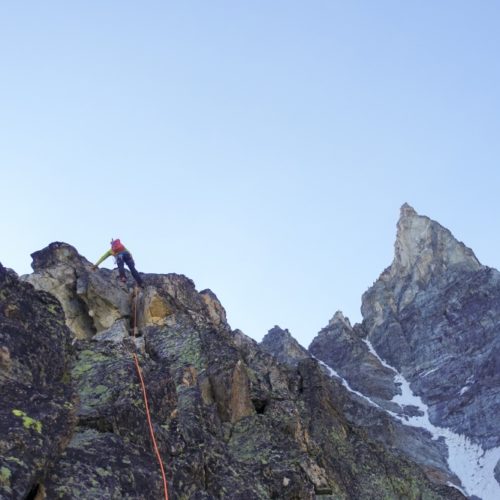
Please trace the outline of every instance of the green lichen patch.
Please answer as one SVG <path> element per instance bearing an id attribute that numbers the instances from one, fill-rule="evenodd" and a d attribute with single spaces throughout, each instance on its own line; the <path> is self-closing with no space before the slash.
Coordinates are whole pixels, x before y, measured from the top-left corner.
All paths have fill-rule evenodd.
<path id="1" fill-rule="evenodd" d="M 184 365 L 191 365 L 199 372 L 205 368 L 205 361 L 203 351 L 203 347 L 199 332 L 188 328 L 184 329 L 180 328 L 151 328 L 147 334 L 147 340 L 150 348 L 158 357 L 168 360 L 173 370 Z"/>
<path id="2" fill-rule="evenodd" d="M 103 394 L 109 390 L 106 386 L 101 385 L 97 385 L 94 390 L 94 394 L 99 395 Z"/>
<path id="3" fill-rule="evenodd" d="M 203 370 L 202 353 L 202 349 L 201 342 L 198 336 L 194 334 L 186 338 L 186 341 L 182 345 L 179 351 L 179 362 L 182 364 L 186 364 L 194 366 L 198 370 Z"/>
<path id="4" fill-rule="evenodd" d="M 80 383 L 78 387 L 80 398 L 80 402 L 83 409 L 87 408 L 101 407 L 106 405 L 113 398 L 113 393 L 111 389 L 101 384 L 97 385 L 92 385 L 92 383 Z"/>
<path id="5" fill-rule="evenodd" d="M 16 416 L 22 418 L 23 424 L 23 426 L 27 429 L 34 429 L 36 432 L 41 433 L 42 431 L 42 424 L 40 421 L 30 417 L 24 412 L 22 410 L 14 409 L 13 408 L 12 413 Z"/>
<path id="6" fill-rule="evenodd" d="M 259 416 L 242 418 L 233 428 L 231 437 L 228 444 L 232 457 L 239 462 L 252 463 L 259 463 L 263 465 L 270 463 L 276 460 L 281 460 L 279 449 L 276 442 L 278 436 L 265 421 L 263 417 Z"/>
<path id="7" fill-rule="evenodd" d="M 12 474 L 10 469 L 7 467 L 3 466 L 1 467 L 0 468 L 0 485 L 4 487 L 10 487 L 10 479 Z"/>
<path id="8" fill-rule="evenodd" d="M 109 350 L 103 351 L 86 349 L 79 352 L 72 368 L 72 378 L 79 397 L 79 403 L 77 411 L 78 416 L 90 417 L 94 418 L 98 415 L 110 414 L 115 403 L 118 398 L 127 399 L 132 391 L 137 392 L 129 382 L 134 376 L 132 358 L 120 351 L 116 352 Z M 106 347 L 96 346 L 97 349 L 107 349 Z"/>
<path id="9" fill-rule="evenodd" d="M 108 361 L 108 357 L 101 353 L 88 350 L 84 350 L 79 353 L 77 362 L 75 364 L 72 370 L 73 377 L 77 378 L 81 376 L 87 372 L 92 370 L 95 365 L 103 362 Z"/>

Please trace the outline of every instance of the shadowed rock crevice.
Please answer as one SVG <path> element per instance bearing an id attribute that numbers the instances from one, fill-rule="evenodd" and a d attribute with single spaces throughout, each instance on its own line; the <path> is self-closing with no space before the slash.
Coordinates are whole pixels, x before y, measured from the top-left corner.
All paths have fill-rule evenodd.
<path id="1" fill-rule="evenodd" d="M 37 500 L 43 498 L 42 488 L 41 488 L 40 484 L 35 484 L 30 490 L 28 494 L 26 496 L 24 500 Z"/>
<path id="2" fill-rule="evenodd" d="M 261 415 L 265 413 L 266 408 L 268 405 L 268 401 L 260 399 L 254 399 L 256 398 L 252 399 L 252 403 L 254 407 L 256 413 Z"/>

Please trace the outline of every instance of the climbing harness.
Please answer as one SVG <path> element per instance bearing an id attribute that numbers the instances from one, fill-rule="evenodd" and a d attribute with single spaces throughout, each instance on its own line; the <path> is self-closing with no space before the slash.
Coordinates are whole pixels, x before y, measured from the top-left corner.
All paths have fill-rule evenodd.
<path id="1" fill-rule="evenodd" d="M 157 459 L 160 467 L 163 482 L 164 494 L 165 500 L 168 500 L 168 486 L 165 471 L 155 436 L 150 414 L 148 399 L 145 385 L 137 354 L 133 352 L 134 361 L 142 389 L 142 393 L 145 405 L 146 413 L 149 429 L 151 439 L 155 453 Z M 133 329 L 134 341 L 137 336 L 137 305 L 138 287 L 135 287 L 134 294 L 134 320 Z"/>

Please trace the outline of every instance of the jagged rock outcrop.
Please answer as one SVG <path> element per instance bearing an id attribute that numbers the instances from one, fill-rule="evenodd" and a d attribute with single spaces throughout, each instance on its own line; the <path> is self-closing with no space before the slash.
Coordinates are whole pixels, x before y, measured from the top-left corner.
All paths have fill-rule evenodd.
<path id="1" fill-rule="evenodd" d="M 386 410 L 399 414 L 403 419 L 406 414 L 412 414 L 412 408 L 404 407 L 383 398 L 384 395 L 390 399 L 399 390 L 394 381 L 394 372 L 383 366 L 376 356 L 370 352 L 367 345 L 363 340 L 360 332 L 355 332 L 348 320 L 338 311 L 330 321 L 328 326 L 319 333 L 309 348 L 310 354 L 296 342 L 288 331 L 275 327 L 262 339 L 261 346 L 278 360 L 295 368 L 300 361 L 316 356 L 330 366 L 335 366 L 339 376 L 350 376 L 349 384 L 352 390 L 371 397 L 371 402 L 339 385 L 338 379 L 330 382 L 337 385 L 336 406 L 351 424 L 363 429 L 372 440 L 380 442 L 385 447 L 422 465 L 428 477 L 439 481 L 444 484 L 448 482 L 460 484 L 459 479 L 450 471 L 446 460 L 447 452 L 445 444 L 440 440 L 434 440 L 430 433 L 422 429 L 408 427 L 391 417 Z"/>
<path id="2" fill-rule="evenodd" d="M 97 272 L 91 272 L 92 264 L 80 256 L 74 247 L 64 243 L 54 242 L 44 249 L 32 254 L 34 274 L 24 276 L 24 280 L 34 285 L 37 289 L 49 292 L 59 300 L 64 310 L 66 323 L 77 338 L 84 339 L 92 338 L 95 333 L 108 329 L 118 320 L 125 318 L 130 318 L 130 302 L 127 290 L 121 286 L 110 287 L 109 282 L 117 278 L 117 273 L 103 268 Z"/>
<path id="3" fill-rule="evenodd" d="M 278 362 L 255 342 L 229 327 L 223 307 L 211 291 L 197 292 L 192 281 L 180 275 L 143 275 L 145 290 L 138 292 L 121 288 L 113 272 L 103 269 L 96 271 L 69 245 L 58 242 L 34 254 L 34 274 L 23 278 L 44 292 L 35 292 L 29 284 L 20 282 L 14 275 L 0 271 L 1 384 L 14 384 L 7 375 L 18 363 L 37 367 L 38 385 L 27 379 L 25 392 L 7 391 L 2 407 L 17 407 L 23 414 L 1 413 L 10 423 L 0 426 L 0 444 L 9 451 L 10 462 L 1 469 L 0 494 L 1 498 L 25 498 L 37 484 L 39 498 L 162 498 L 162 481 L 150 444 L 144 405 L 131 352 L 137 353 L 143 371 L 157 441 L 166 466 L 171 498 L 291 499 L 462 498 L 458 490 L 430 482 L 418 466 L 376 442 L 346 417 L 344 410 L 361 411 L 357 402 L 311 358 L 302 359 L 294 369 Z M 46 396 L 50 410 L 36 411 L 25 402 L 35 389 Z M 35 316 L 16 314 L 16 303 L 28 303 Z M 50 350 L 49 357 L 28 355 L 38 350 Z M 19 439 L 9 440 L 12 429 L 24 433 Z"/>
<path id="4" fill-rule="evenodd" d="M 369 401 L 351 394 L 345 398 L 340 406 L 350 422 L 363 428 L 371 438 L 398 452 L 422 465 L 430 478 L 440 478 L 441 482 L 461 483 L 456 476 L 449 468 L 447 462 L 447 448 L 441 440 L 435 440 L 429 432 L 420 428 L 405 426 L 400 420 L 392 418 L 391 414 L 397 415 L 402 419 L 419 413 L 414 406 L 400 405 L 392 401 L 393 396 L 401 392 L 395 377 L 394 371 L 383 365 L 379 359 L 370 349 L 364 338 L 366 335 L 359 324 L 352 327 L 348 319 L 338 310 L 324 329 L 314 338 L 309 347 L 309 353 L 335 369 L 337 374 L 347 380 L 351 389 L 367 397 Z M 357 400 L 356 406 L 351 400 Z"/>
<path id="5" fill-rule="evenodd" d="M 339 310 L 330 321 L 327 327 L 320 331 L 309 346 L 309 352 L 317 357 L 335 369 L 343 377 L 349 376 L 349 383 L 352 388 L 370 397 L 379 404 L 386 406 L 388 401 L 399 392 L 394 380 L 394 372 L 382 365 L 377 357 L 371 353 L 363 338 L 363 333 L 358 327 L 353 328 L 348 320 Z M 397 411 L 393 404 L 390 408 Z"/>
<path id="6" fill-rule="evenodd" d="M 406 204 L 401 210 L 393 263 L 364 295 L 362 304 L 363 328 L 378 353 L 409 380 L 413 389 L 429 407 L 431 422 L 467 436 L 487 449 L 500 446 L 500 435 L 497 417 L 500 411 L 500 272 L 481 265 L 470 249 L 455 239 L 449 231 L 427 217 L 420 216 Z"/>
<path id="7" fill-rule="evenodd" d="M 280 362 L 296 367 L 301 360 L 308 359 L 310 356 L 306 349 L 303 347 L 295 340 L 287 329 L 283 330 L 278 326 L 274 326 L 264 337 L 260 345 L 261 348 L 270 353 Z"/>

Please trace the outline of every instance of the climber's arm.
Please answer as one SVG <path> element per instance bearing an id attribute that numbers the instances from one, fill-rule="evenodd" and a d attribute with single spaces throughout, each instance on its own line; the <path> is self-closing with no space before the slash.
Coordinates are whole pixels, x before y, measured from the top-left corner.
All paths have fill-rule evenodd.
<path id="1" fill-rule="evenodd" d="M 100 262 L 101 263 L 110 256 L 112 255 L 112 251 L 110 250 L 109 250 L 104 254 L 103 254 L 99 260 L 94 264 L 95 267 L 99 266 Z"/>

